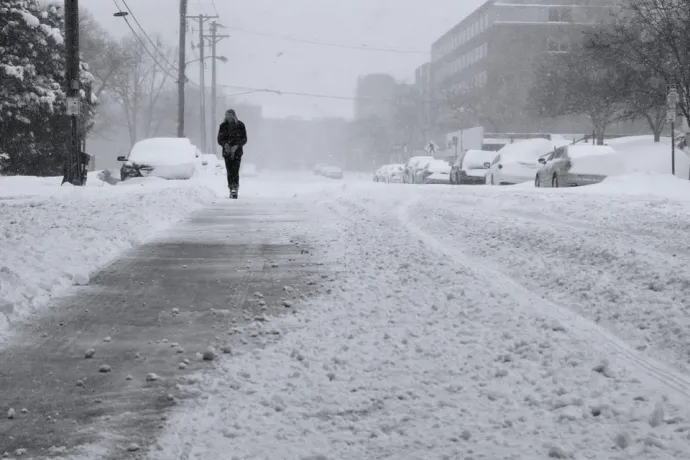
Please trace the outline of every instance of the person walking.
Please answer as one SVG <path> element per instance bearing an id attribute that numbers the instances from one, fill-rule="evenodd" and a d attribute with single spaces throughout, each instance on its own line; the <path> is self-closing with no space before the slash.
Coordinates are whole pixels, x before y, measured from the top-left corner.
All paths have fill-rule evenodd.
<path id="1" fill-rule="evenodd" d="M 225 119 L 220 125 L 217 139 L 218 143 L 223 149 L 223 155 L 226 165 L 228 186 L 230 191 L 230 198 L 237 199 L 239 188 L 239 174 L 243 152 L 243 147 L 248 142 L 246 128 L 243 122 L 239 120 L 234 110 L 230 109 L 225 112 Z"/>

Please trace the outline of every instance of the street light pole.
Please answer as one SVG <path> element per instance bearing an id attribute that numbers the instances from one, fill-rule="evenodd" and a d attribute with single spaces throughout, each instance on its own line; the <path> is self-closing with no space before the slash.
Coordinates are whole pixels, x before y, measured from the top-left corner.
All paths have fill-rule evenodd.
<path id="1" fill-rule="evenodd" d="M 79 17 L 78 0 L 65 0 L 64 5 L 65 27 L 65 88 L 67 100 L 67 106 L 66 110 L 68 130 L 67 149 L 65 157 L 63 184 L 67 182 L 76 186 L 81 186 L 85 184 L 85 170 L 81 153 L 80 106 L 80 68 L 79 45 Z"/>
<path id="2" fill-rule="evenodd" d="M 217 66 L 216 62 L 217 58 L 217 44 L 223 39 L 228 37 L 228 35 L 218 35 L 217 32 L 218 27 L 224 27 L 215 21 L 211 22 L 211 35 L 206 37 L 210 40 L 212 51 L 212 78 L 211 89 L 212 93 L 211 98 L 212 99 L 211 104 L 212 105 L 211 112 L 211 123 L 212 129 L 216 129 L 217 103 Z M 212 141 L 214 152 L 217 148 Z M 214 139 L 212 135 L 210 139 Z"/>
<path id="3" fill-rule="evenodd" d="M 186 26 L 187 0 L 180 0 L 179 23 L 179 43 L 178 83 L 178 95 L 177 136 L 181 138 L 185 137 L 185 106 L 186 62 Z"/>

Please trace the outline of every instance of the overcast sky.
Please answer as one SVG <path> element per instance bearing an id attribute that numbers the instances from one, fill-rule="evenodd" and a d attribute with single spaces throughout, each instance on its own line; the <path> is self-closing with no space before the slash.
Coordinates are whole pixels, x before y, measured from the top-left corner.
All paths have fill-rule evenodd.
<path id="1" fill-rule="evenodd" d="M 275 89 L 283 91 L 353 97 L 357 76 L 374 72 L 390 73 L 400 80 L 413 82 L 415 68 L 428 60 L 431 43 L 486 0 L 215 0 L 220 22 L 226 27 L 224 33 L 232 36 L 219 44 L 218 53 L 229 58 L 228 64 L 219 64 L 219 84 Z M 299 116 L 308 118 L 326 116 L 352 116 L 353 101 L 258 93 L 243 97 L 243 102 L 263 105 L 265 116 Z M 174 47 L 177 43 L 179 0 L 126 0 L 136 17 L 149 34 L 158 34 Z M 80 0 L 81 7 L 89 9 L 106 29 L 119 37 L 131 32 L 121 19 L 111 16 L 116 9 L 113 0 Z M 248 31 L 351 46 L 367 45 L 371 47 L 401 50 L 420 51 L 428 54 L 365 51 L 314 45 L 250 34 L 234 28 Z M 189 15 L 215 14 L 213 2 L 209 0 L 189 0 Z M 190 21 L 188 41 L 198 42 L 198 28 L 195 21 Z M 188 77 L 199 82 L 199 68 L 197 63 L 188 66 Z M 225 88 L 226 94 L 239 93 L 241 89 Z M 195 56 L 189 51 L 188 61 Z M 210 71 L 206 77 L 210 83 Z"/>

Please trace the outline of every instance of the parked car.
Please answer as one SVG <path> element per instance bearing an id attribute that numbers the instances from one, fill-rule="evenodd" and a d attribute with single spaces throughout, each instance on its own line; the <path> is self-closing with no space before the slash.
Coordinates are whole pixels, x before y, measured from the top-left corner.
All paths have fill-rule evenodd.
<path id="1" fill-rule="evenodd" d="M 425 160 L 431 160 L 434 158 L 431 156 L 418 156 L 411 158 L 405 163 L 403 173 L 403 183 L 410 184 L 414 183 L 414 178 L 415 170 L 419 162 Z"/>
<path id="2" fill-rule="evenodd" d="M 460 185 L 480 185 L 486 183 L 486 176 L 490 166 L 497 155 L 496 151 L 472 150 L 467 150 L 461 158 L 460 164 L 455 163 L 451 172 L 452 176 L 452 183 Z"/>
<path id="3" fill-rule="evenodd" d="M 598 183 L 609 176 L 624 173 L 625 166 L 622 156 L 610 146 L 576 145 L 569 145 L 558 148 L 548 156 L 538 159 L 541 166 L 535 176 L 535 187 L 568 187 L 589 185 Z"/>
<path id="4" fill-rule="evenodd" d="M 324 164 L 316 164 L 314 168 L 314 174 L 317 175 L 323 175 L 324 169 L 328 167 L 328 165 Z"/>
<path id="5" fill-rule="evenodd" d="M 463 159 L 464 159 L 465 152 L 459 152 L 457 156 L 453 160 L 451 163 L 450 182 L 452 184 L 457 184 L 457 171 L 461 168 Z"/>
<path id="6" fill-rule="evenodd" d="M 387 172 L 391 165 L 384 165 L 375 170 L 373 176 L 373 181 L 376 182 L 385 182 L 385 177 L 386 179 Z"/>
<path id="7" fill-rule="evenodd" d="M 325 177 L 333 179 L 343 179 L 344 175 L 342 169 L 339 168 L 334 166 L 324 166 L 322 169 L 321 174 Z"/>
<path id="8" fill-rule="evenodd" d="M 245 163 L 241 165 L 241 167 L 240 174 L 244 177 L 257 177 L 258 175 L 258 170 L 256 165 L 251 163 Z"/>
<path id="9" fill-rule="evenodd" d="M 451 166 L 447 161 L 435 159 L 427 163 L 422 172 L 422 183 L 427 184 L 450 184 L 450 176 Z"/>
<path id="10" fill-rule="evenodd" d="M 419 160 L 415 165 L 412 172 L 413 176 L 412 183 L 415 184 L 424 184 L 424 173 L 426 166 L 436 160 L 432 157 L 425 157 Z"/>
<path id="11" fill-rule="evenodd" d="M 545 139 L 538 138 L 518 141 L 514 143 L 508 144 L 499 150 L 497 155 L 491 164 L 487 173 L 485 183 L 493 185 L 509 185 L 533 181 L 536 173 L 539 168 L 538 158 L 550 153 L 556 148 L 570 142 L 566 140 L 558 140 L 552 141 Z"/>
<path id="12" fill-rule="evenodd" d="M 386 177 L 385 179 L 386 183 L 402 183 L 403 177 L 403 173 L 404 165 L 400 164 L 392 164 L 387 171 Z"/>
<path id="13" fill-rule="evenodd" d="M 172 180 L 184 180 L 192 178 L 205 162 L 200 151 L 186 138 L 151 138 L 137 142 L 131 149 L 128 155 L 118 157 L 118 161 L 123 163 L 120 172 L 122 182 L 131 178 L 152 176 Z"/>

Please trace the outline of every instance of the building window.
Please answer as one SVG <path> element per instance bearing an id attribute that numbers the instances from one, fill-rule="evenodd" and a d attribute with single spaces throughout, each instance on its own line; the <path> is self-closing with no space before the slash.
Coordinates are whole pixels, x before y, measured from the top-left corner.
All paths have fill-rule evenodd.
<path id="1" fill-rule="evenodd" d="M 573 22 L 572 8 L 566 7 L 553 7 L 549 9 L 549 22 Z"/>

